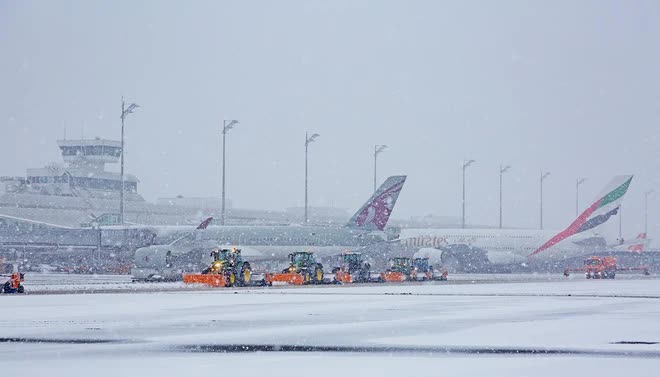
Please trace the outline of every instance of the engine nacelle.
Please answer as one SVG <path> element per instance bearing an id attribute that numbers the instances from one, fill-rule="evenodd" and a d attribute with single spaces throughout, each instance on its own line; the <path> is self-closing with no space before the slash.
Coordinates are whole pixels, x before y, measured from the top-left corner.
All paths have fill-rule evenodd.
<path id="1" fill-rule="evenodd" d="M 429 257 L 429 263 L 435 266 L 447 268 L 456 272 L 497 272 L 509 270 L 505 266 L 519 265 L 526 262 L 526 258 L 509 251 L 491 251 L 470 247 L 466 245 L 450 245 L 439 249 L 433 248 L 420 248 L 414 255 L 415 258 L 420 257 Z"/>

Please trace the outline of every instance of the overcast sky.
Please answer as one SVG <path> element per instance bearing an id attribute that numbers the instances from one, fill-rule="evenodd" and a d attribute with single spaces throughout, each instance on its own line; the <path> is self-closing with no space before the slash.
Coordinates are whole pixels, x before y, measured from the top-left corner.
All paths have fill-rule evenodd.
<path id="1" fill-rule="evenodd" d="M 497 225 L 499 164 L 513 165 L 504 178 L 505 226 L 538 227 L 539 176 L 541 169 L 553 172 L 546 182 L 546 227 L 562 228 L 574 219 L 575 178 L 589 177 L 581 189 L 585 207 L 614 174 L 637 175 L 624 204 L 624 236 L 643 230 L 643 191 L 653 187 L 659 192 L 650 200 L 652 230 L 660 235 L 660 2 L 644 1 L 202 1 L 0 1 L 0 175 L 25 175 L 25 169 L 60 160 L 55 139 L 86 137 L 120 138 L 120 96 L 143 106 L 127 120 L 127 171 L 141 178 L 140 192 L 150 201 L 162 196 L 220 196 L 221 119 L 239 119 L 241 124 L 228 135 L 228 196 L 237 207 L 279 209 L 304 204 L 304 131 L 322 135 L 310 148 L 310 204 L 356 209 L 372 191 L 374 143 L 391 147 L 379 157 L 379 177 L 406 173 L 409 177 L 394 215 L 400 218 L 430 214 L 460 216 L 462 158 L 478 160 L 468 171 L 468 222 Z"/>

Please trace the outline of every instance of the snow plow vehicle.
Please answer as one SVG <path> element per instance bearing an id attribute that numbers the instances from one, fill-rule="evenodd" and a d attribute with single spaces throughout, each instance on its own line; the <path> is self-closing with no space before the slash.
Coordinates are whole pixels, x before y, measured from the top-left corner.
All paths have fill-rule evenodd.
<path id="1" fill-rule="evenodd" d="M 187 284 L 205 284 L 213 286 L 229 287 L 236 286 L 244 286 L 249 284 L 251 279 L 252 271 L 250 264 L 242 259 L 241 250 L 236 248 L 228 249 L 223 249 L 215 248 L 211 253 L 213 260 L 210 265 L 199 274 L 183 274 L 183 281 Z"/>
<path id="2" fill-rule="evenodd" d="M 402 257 L 396 257 L 391 259 L 390 260 L 390 267 L 386 271 L 381 273 L 380 276 L 379 281 L 384 282 L 401 282 L 415 279 L 414 278 L 414 273 L 413 262 L 412 258 Z"/>
<path id="3" fill-rule="evenodd" d="M 0 275 L 2 276 L 9 277 L 9 280 L 4 284 L 2 292 L 10 294 L 11 293 L 24 293 L 24 286 L 21 284 L 24 280 L 24 274 L 16 272 L 8 276 L 6 275 Z"/>
<path id="4" fill-rule="evenodd" d="M 586 279 L 614 279 L 618 271 L 639 271 L 646 275 L 649 275 L 648 268 L 644 266 L 638 267 L 621 268 L 617 266 L 617 261 L 615 257 L 607 256 L 603 257 L 599 256 L 592 256 L 585 259 L 582 269 L 566 269 L 563 274 L 568 277 L 571 272 L 584 272 Z"/>
<path id="5" fill-rule="evenodd" d="M 317 262 L 312 252 L 295 252 L 289 255 L 290 265 L 280 273 L 276 274 L 267 273 L 265 276 L 265 281 L 268 286 L 275 284 L 273 283 L 298 285 L 309 284 L 322 284 L 324 277 L 323 265 Z"/>
<path id="6" fill-rule="evenodd" d="M 435 280 L 446 281 L 447 279 L 448 272 L 446 271 L 439 273 L 429 264 L 429 257 L 422 258 L 413 258 L 413 280 L 418 281 L 428 281 Z"/>
<path id="7" fill-rule="evenodd" d="M 338 266 L 331 269 L 334 276 L 333 282 L 341 284 L 350 283 L 367 282 L 371 281 L 371 267 L 369 263 L 364 260 L 362 253 L 354 252 L 347 252 L 338 255 Z"/>

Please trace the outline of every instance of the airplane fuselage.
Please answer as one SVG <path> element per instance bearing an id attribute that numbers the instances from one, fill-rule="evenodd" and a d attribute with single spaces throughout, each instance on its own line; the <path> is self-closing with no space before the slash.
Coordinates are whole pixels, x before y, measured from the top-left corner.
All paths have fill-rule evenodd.
<path id="1" fill-rule="evenodd" d="M 408 249 L 439 249 L 454 245 L 463 245 L 487 251 L 487 256 L 490 263 L 497 265 L 515 264 L 520 263 L 557 260 L 576 257 L 589 252 L 591 248 L 575 243 L 586 237 L 571 237 L 536 255 L 531 256 L 534 251 L 546 241 L 555 235 L 558 231 L 537 230 L 477 229 L 403 229 L 399 236 L 402 246 Z"/>

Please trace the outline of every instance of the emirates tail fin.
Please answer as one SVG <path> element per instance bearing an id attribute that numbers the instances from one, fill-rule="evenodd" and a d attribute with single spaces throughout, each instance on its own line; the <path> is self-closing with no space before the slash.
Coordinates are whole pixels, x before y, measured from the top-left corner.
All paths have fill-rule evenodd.
<path id="1" fill-rule="evenodd" d="M 530 256 L 537 254 L 553 246 L 559 242 L 571 236 L 594 228 L 604 223 L 618 213 L 622 201 L 629 187 L 633 177 L 632 175 L 623 175 L 621 176 L 615 176 L 605 187 L 601 194 L 597 198 L 587 209 L 564 230 L 553 237 L 533 252 Z"/>

